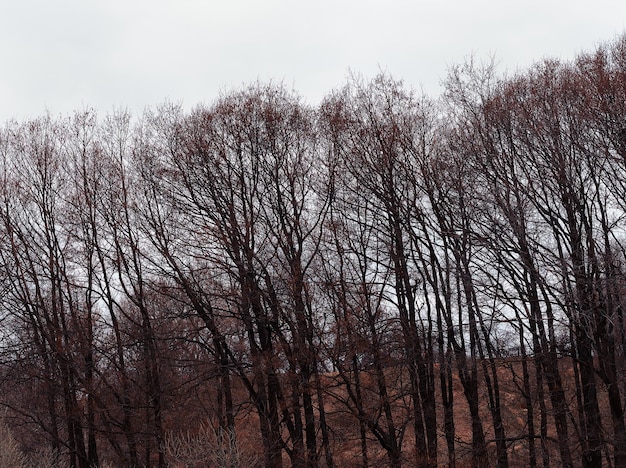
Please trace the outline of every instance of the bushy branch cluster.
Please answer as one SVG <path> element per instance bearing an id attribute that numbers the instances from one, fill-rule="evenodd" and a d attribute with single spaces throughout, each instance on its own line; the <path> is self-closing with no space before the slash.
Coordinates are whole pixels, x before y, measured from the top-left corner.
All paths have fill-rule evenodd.
<path id="1" fill-rule="evenodd" d="M 22 453 L 46 450 L 71 467 L 116 466 L 413 466 L 512 466 L 520 460 L 531 466 L 626 466 L 626 428 L 624 423 L 626 267 L 626 38 L 620 38 L 568 63 L 547 60 L 511 77 L 499 77 L 492 68 L 469 63 L 452 69 L 440 100 L 419 96 L 385 74 L 368 81 L 353 77 L 315 108 L 281 85 L 258 84 L 220 96 L 214 103 L 188 113 L 168 104 L 137 118 L 121 112 L 99 119 L 93 111 L 7 124 L 0 130 L 0 397 L 11 432 L 2 428 L 1 466 L 24 466 Z"/>

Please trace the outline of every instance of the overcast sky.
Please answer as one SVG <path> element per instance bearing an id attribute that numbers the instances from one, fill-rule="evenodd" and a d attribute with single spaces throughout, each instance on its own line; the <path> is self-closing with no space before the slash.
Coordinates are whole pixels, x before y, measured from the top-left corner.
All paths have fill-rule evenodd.
<path id="1" fill-rule="evenodd" d="M 258 80 L 278 80 L 297 90 L 309 103 L 316 104 L 329 91 L 343 85 L 350 70 L 368 77 L 382 70 L 435 97 L 449 65 L 460 63 L 471 54 L 484 61 L 495 55 L 501 71 L 511 71 L 547 57 L 569 60 L 581 51 L 590 51 L 600 42 L 612 40 L 626 30 L 626 2 L 617 0 L 571 1 L 529 0 L 512 2 L 504 0 L 385 0 L 307 0 L 0 0 L 0 123 L 12 118 L 22 120 L 46 113 L 65 114 L 91 106 L 103 114 L 125 107 L 135 114 L 166 101 L 181 103 L 188 109 L 201 102 L 212 102 L 219 93 Z"/>

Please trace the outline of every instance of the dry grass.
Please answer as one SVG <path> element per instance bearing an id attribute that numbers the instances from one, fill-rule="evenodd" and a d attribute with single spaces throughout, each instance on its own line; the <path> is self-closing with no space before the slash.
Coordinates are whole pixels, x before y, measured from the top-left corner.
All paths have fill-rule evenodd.
<path id="1" fill-rule="evenodd" d="M 259 457 L 239 443 L 234 433 L 220 428 L 216 429 L 210 424 L 203 424 L 197 432 L 187 431 L 169 435 L 166 439 L 165 451 L 168 465 L 177 468 L 214 466 L 223 468 L 256 467 L 259 463 Z"/>
<path id="2" fill-rule="evenodd" d="M 7 468 L 25 468 L 29 465 L 26 458 L 21 451 L 10 430 L 5 424 L 0 423 L 0 466 Z"/>

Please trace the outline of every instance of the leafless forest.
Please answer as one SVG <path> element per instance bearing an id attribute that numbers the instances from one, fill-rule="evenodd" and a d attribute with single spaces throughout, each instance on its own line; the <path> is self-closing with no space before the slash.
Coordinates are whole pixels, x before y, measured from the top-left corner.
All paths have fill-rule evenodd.
<path id="1" fill-rule="evenodd" d="M 313 108 L 284 85 L 257 83 L 188 112 L 167 104 L 136 117 L 120 112 L 103 117 L 87 110 L 68 116 L 7 123 L 0 130 L 0 437 L 4 455 L 14 454 L 13 466 L 34 466 L 45 456 L 49 466 L 258 467 L 553 467 L 626 467 L 625 391 L 626 387 L 626 35 L 568 62 L 546 61 L 506 77 L 471 62 L 450 69 L 443 97 L 431 100 L 383 73 L 369 82 L 354 76 Z"/>

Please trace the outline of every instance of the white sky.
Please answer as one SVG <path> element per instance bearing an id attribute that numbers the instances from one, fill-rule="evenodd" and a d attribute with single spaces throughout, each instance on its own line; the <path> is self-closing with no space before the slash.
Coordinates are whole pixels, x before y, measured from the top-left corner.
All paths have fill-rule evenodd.
<path id="1" fill-rule="evenodd" d="M 297 90 L 310 104 L 317 104 L 324 95 L 343 84 L 350 70 L 369 78 L 382 70 L 435 97 L 440 91 L 440 83 L 450 65 L 460 63 L 471 54 L 484 61 L 495 55 L 501 70 L 513 71 L 545 57 L 571 59 L 580 51 L 592 51 L 598 43 L 611 40 L 626 31 L 626 3 L 622 0 L 528 0 L 512 2 L 505 0 L 359 0 L 10 0 L 0 0 L 0 124 L 11 118 L 22 120 L 49 112 L 66 114 L 91 106 L 103 114 L 125 107 L 136 114 L 169 100 L 189 108 L 201 102 L 211 102 L 223 91 L 259 80 L 278 80 Z"/>

